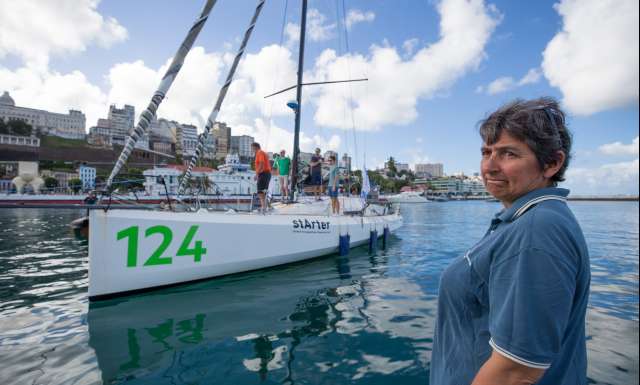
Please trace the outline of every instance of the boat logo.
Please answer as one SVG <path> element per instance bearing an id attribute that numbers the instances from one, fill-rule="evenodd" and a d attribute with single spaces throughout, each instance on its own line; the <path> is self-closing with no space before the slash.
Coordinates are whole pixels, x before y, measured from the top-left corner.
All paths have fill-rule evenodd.
<path id="1" fill-rule="evenodd" d="M 295 219 L 292 221 L 293 227 L 293 232 L 316 233 L 330 233 L 330 222 L 326 221 L 313 220 L 303 219 Z"/>

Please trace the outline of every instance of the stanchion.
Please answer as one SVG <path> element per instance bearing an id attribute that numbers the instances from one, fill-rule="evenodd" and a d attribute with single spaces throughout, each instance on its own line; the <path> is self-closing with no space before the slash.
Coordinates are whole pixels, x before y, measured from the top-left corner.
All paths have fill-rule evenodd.
<path id="1" fill-rule="evenodd" d="M 372 230 L 370 231 L 369 244 L 369 254 L 375 254 L 377 251 L 377 241 L 378 235 L 377 230 Z"/>
<path id="2" fill-rule="evenodd" d="M 382 249 L 386 251 L 388 239 L 390 232 L 388 227 L 385 227 L 383 231 L 382 244 Z"/>
<path id="3" fill-rule="evenodd" d="M 344 234 L 346 235 L 340 235 L 339 238 L 339 255 L 341 256 L 345 256 L 349 254 L 350 235 L 348 234 Z"/>

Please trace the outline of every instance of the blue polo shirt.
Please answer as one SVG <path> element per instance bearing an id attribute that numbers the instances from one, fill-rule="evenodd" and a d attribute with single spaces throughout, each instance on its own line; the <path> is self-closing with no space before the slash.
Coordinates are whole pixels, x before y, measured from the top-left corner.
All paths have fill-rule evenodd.
<path id="1" fill-rule="evenodd" d="M 580 227 L 566 203 L 567 189 L 545 188 L 530 192 L 496 215 L 484 237 L 464 255 L 454 260 L 441 276 L 436 326 L 430 372 L 430 385 L 463 385 L 470 384 L 493 350 L 514 361 L 529 367 L 545 369 L 545 373 L 538 385 L 582 385 L 587 383 L 586 376 L 587 362 L 585 332 L 585 319 L 590 283 L 590 264 L 586 243 Z"/>

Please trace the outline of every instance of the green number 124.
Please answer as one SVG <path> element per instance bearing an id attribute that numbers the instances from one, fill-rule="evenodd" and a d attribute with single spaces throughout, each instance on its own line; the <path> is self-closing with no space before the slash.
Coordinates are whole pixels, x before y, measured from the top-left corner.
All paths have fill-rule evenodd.
<path id="1" fill-rule="evenodd" d="M 172 230 L 166 226 L 158 225 L 147 228 L 144 234 L 145 238 L 151 237 L 156 234 L 162 236 L 162 240 L 153 253 L 148 257 L 143 265 L 145 266 L 164 265 L 172 263 L 172 256 L 163 255 L 172 242 L 173 238 Z M 120 240 L 127 239 L 127 267 L 136 267 L 138 262 L 138 256 L 139 234 L 140 230 L 138 226 L 132 226 L 118 232 L 116 237 L 118 241 Z M 198 225 L 194 225 L 189 228 L 176 253 L 176 257 L 183 256 L 193 256 L 195 262 L 200 262 L 202 255 L 206 254 L 206 249 L 202 245 L 202 241 L 196 240 L 192 249 L 190 246 L 198 229 Z"/>

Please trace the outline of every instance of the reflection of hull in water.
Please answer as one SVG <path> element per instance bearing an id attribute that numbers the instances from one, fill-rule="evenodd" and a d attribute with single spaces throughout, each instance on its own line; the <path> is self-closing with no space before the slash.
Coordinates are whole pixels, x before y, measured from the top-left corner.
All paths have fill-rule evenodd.
<path id="1" fill-rule="evenodd" d="M 335 257 L 294 265 L 168 289 L 151 294 L 133 296 L 123 299 L 90 303 L 88 315 L 89 344 L 95 351 L 104 382 L 134 378 L 146 381 L 173 379 L 180 383 L 200 368 L 193 382 L 218 383 L 243 383 L 257 373 L 263 380 L 269 372 L 280 369 L 278 376 L 291 375 L 291 361 L 298 357 L 299 377 L 309 370 L 299 368 L 301 362 L 306 362 L 310 359 L 294 351 L 304 343 L 304 351 L 319 362 L 329 360 L 338 364 L 342 359 L 333 355 L 337 349 L 354 358 L 360 356 L 360 348 L 346 343 L 352 334 L 375 334 L 374 339 L 379 343 L 383 337 L 387 348 L 420 354 L 425 331 L 430 333 L 430 327 L 423 315 L 425 304 L 420 297 L 420 287 L 400 277 L 366 278 L 374 271 L 385 270 L 386 257 L 367 257 L 361 248 L 348 257 Z M 331 349 L 324 341 L 333 341 L 339 345 Z M 422 364 L 427 363 L 423 357 L 416 357 Z M 399 317 L 407 317 L 407 322 L 400 322 Z"/>
<path id="2" fill-rule="evenodd" d="M 135 373 L 142 376 L 155 372 L 161 372 L 171 365 L 175 352 L 202 349 L 225 356 L 224 352 L 217 351 L 216 344 L 237 342 L 252 339 L 257 345 L 265 341 L 264 336 L 271 336 L 279 333 L 277 326 L 284 316 L 300 322 L 306 318 L 324 318 L 322 322 L 315 321 L 316 334 L 328 329 L 326 296 L 310 293 L 309 287 L 314 275 L 325 285 L 340 286 L 340 279 L 351 279 L 348 258 L 335 257 L 298 265 L 293 265 L 179 287 L 170 288 L 154 293 L 131 296 L 126 298 L 90 303 L 88 315 L 90 346 L 95 350 L 104 381 L 108 382 Z M 310 309 L 309 303 L 318 300 L 314 314 L 299 314 L 300 309 Z M 301 300 L 300 295 L 311 295 Z"/>
<path id="3" fill-rule="evenodd" d="M 330 254 L 338 251 L 340 235 L 350 234 L 350 248 L 369 242 L 370 231 L 376 231 L 380 238 L 386 229 L 394 232 L 402 223 L 402 217 L 397 213 L 382 215 L 326 216 L 325 201 L 306 205 L 301 204 L 284 207 L 272 215 L 259 215 L 243 213 L 228 213 L 200 211 L 196 213 L 131 210 L 95 210 L 90 213 L 89 252 L 89 297 L 93 299 L 145 289 L 265 268 Z M 323 209 L 313 214 L 314 208 Z"/>

